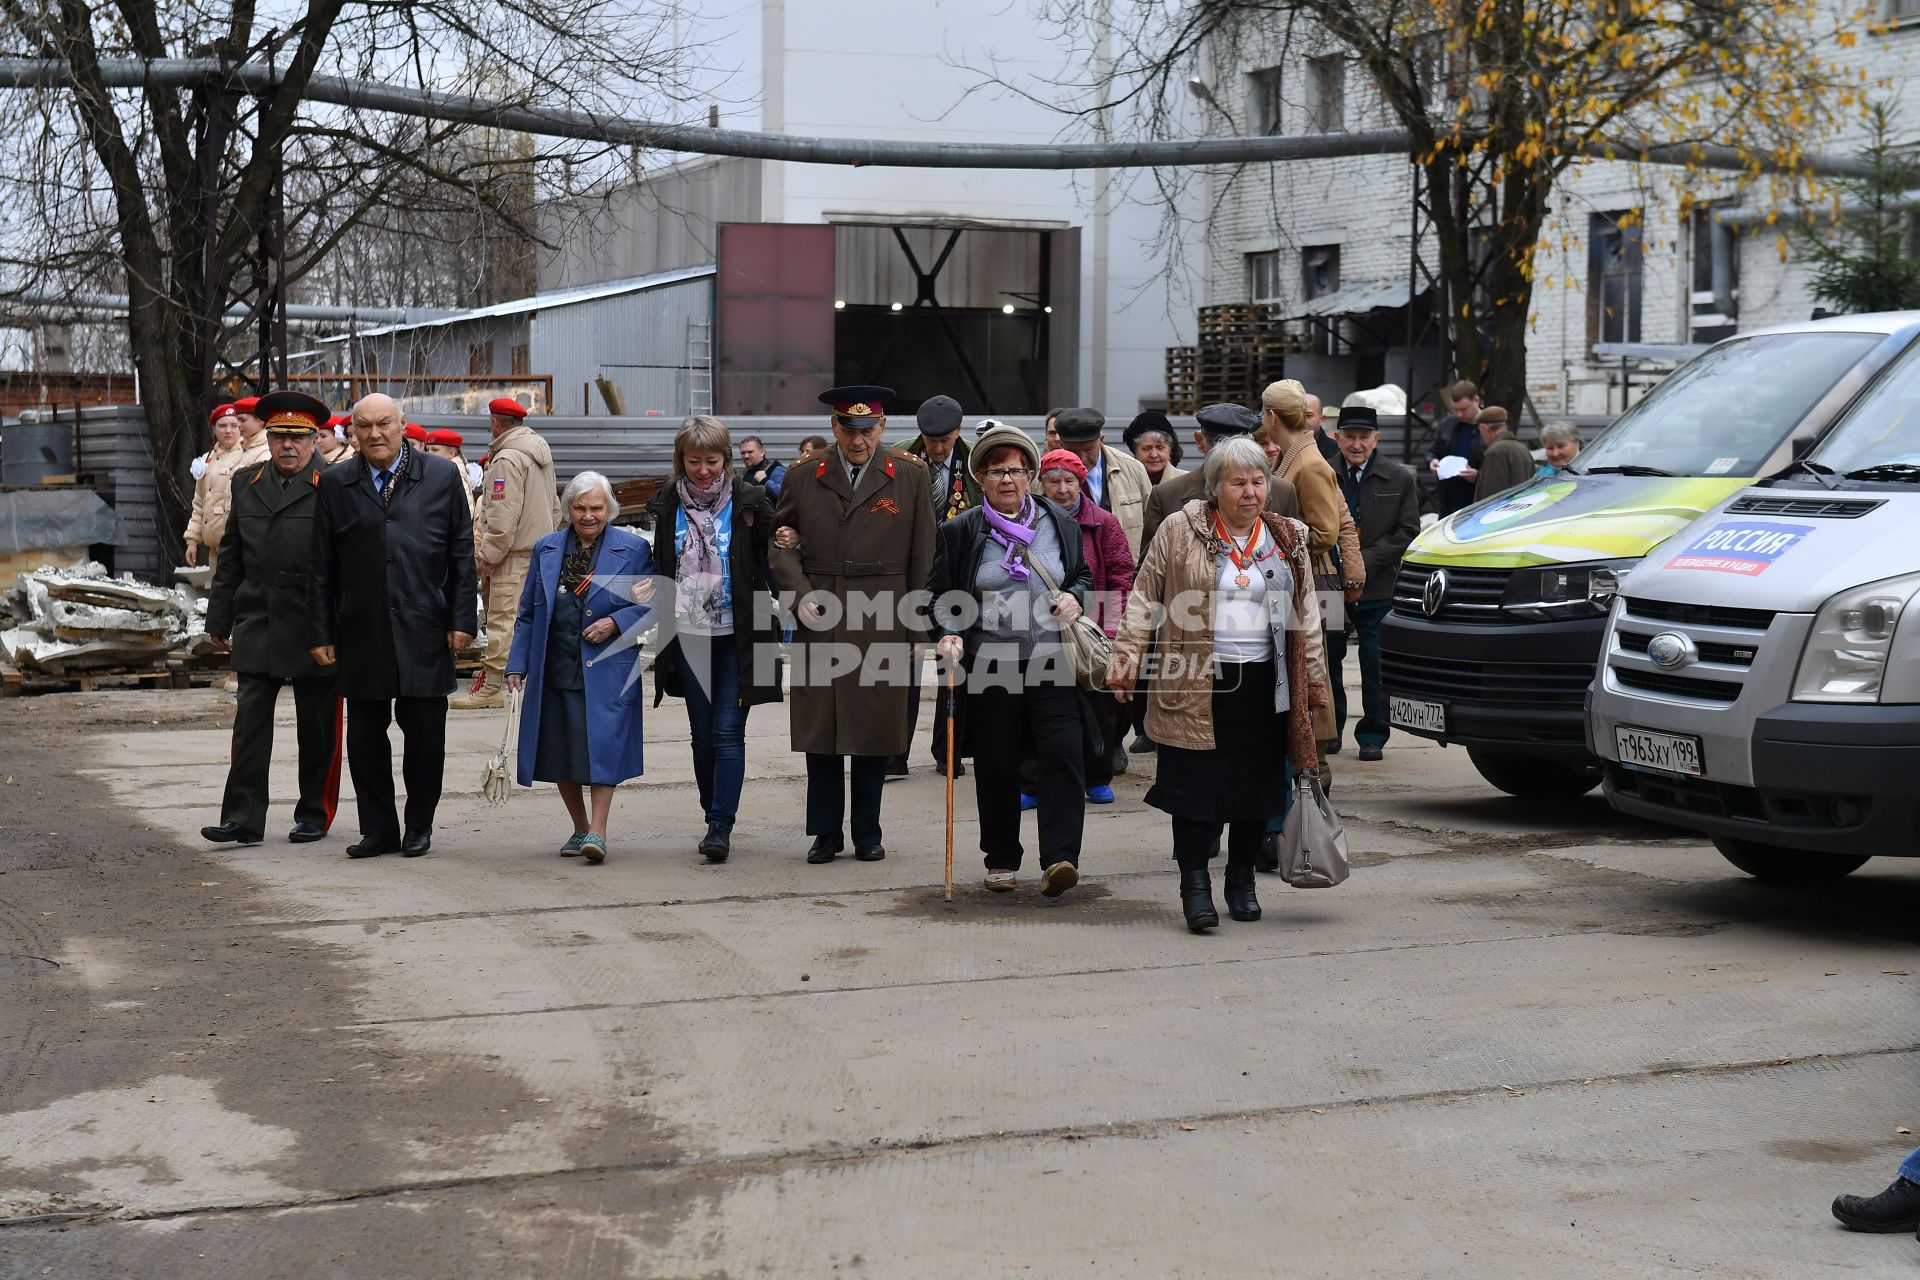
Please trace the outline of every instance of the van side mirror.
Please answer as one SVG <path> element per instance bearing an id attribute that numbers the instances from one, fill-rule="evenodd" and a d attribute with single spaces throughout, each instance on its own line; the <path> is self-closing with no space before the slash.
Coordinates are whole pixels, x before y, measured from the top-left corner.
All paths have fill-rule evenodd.
<path id="1" fill-rule="evenodd" d="M 1810 435 L 1795 436 L 1792 441 L 1792 461 L 1799 461 L 1809 454 L 1817 442 L 1817 437 Z"/>

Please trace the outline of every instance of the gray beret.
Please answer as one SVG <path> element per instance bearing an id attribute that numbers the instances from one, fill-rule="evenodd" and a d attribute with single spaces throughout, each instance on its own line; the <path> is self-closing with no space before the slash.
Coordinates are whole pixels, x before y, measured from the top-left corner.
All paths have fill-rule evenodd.
<path id="1" fill-rule="evenodd" d="M 1238 434 L 1250 434 L 1260 427 L 1260 416 L 1250 409 L 1240 405 L 1223 403 L 1205 406 L 1195 414 L 1196 423 L 1204 433 L 1211 437 L 1220 437 Z"/>
<path id="2" fill-rule="evenodd" d="M 923 437 L 943 437 L 957 431 L 961 426 L 963 414 L 960 404 L 954 398 L 944 395 L 936 395 L 922 402 L 916 414 L 918 428 Z"/>
<path id="3" fill-rule="evenodd" d="M 1088 407 L 1067 408 L 1055 417 L 1054 426 L 1060 440 L 1064 442 L 1088 442 L 1093 440 L 1104 430 L 1105 416 L 1096 409 Z"/>

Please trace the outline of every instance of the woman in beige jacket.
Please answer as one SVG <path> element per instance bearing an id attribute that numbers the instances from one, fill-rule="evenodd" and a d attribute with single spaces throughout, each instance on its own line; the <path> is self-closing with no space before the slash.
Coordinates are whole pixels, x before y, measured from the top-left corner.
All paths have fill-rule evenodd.
<path id="1" fill-rule="evenodd" d="M 1248 922 L 1261 917 L 1254 887 L 1255 864 L 1270 823 L 1283 816 L 1290 791 L 1286 773 L 1315 767 L 1314 714 L 1330 702 L 1320 619 L 1305 524 L 1264 512 L 1270 475 L 1260 446 L 1244 436 L 1216 443 L 1202 464 L 1207 499 L 1193 499 L 1161 525 L 1136 575 L 1107 682 L 1123 700 L 1131 698 L 1149 645 L 1155 648 L 1146 724 L 1159 749 L 1158 775 L 1145 800 L 1170 815 L 1185 921 L 1194 933 L 1218 926 L 1207 866 L 1224 823 L 1227 855 L 1225 894 L 1231 917 Z"/>
<path id="2" fill-rule="evenodd" d="M 1299 496 L 1302 518 L 1309 527 L 1314 570 L 1324 590 L 1336 582 L 1345 602 L 1359 599 L 1366 577 L 1359 535 L 1332 468 L 1316 446 L 1305 389 L 1296 379 L 1284 379 L 1270 384 L 1262 394 L 1262 425 L 1255 438 L 1268 448 L 1275 477 L 1292 482 Z M 1315 719 L 1315 741 L 1325 744 L 1338 739 L 1338 728 L 1330 708 Z M 1345 629 L 1344 617 L 1329 605 L 1323 612 L 1326 627 Z"/>
<path id="3" fill-rule="evenodd" d="M 195 488 L 189 522 L 184 535 L 186 564 L 197 567 L 203 558 L 208 569 L 214 566 L 227 521 L 231 495 L 231 481 L 247 453 L 241 446 L 241 423 L 232 404 L 222 404 L 212 412 L 212 427 L 215 438 L 214 447 L 193 462 Z"/>

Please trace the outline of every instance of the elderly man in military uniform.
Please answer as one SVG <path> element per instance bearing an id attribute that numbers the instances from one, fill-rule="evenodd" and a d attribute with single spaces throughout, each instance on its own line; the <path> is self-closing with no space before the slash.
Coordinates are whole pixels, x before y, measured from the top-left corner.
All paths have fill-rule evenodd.
<path id="1" fill-rule="evenodd" d="M 907 690 L 915 674 L 910 656 L 914 645 L 928 642 L 925 592 L 932 578 L 937 554 L 933 498 L 924 464 L 917 457 L 884 447 L 885 403 L 894 393 L 885 387 L 851 386 L 829 390 L 819 398 L 832 407 L 833 446 L 788 470 L 774 518 L 778 532 L 770 567 L 784 597 L 798 600 L 792 683 L 792 747 L 807 756 L 806 832 L 814 838 L 807 856 L 809 863 L 831 862 L 845 848 L 846 756 L 851 760 L 852 832 L 856 859 L 875 862 L 885 857 L 880 818 L 886 764 L 908 746 Z"/>
<path id="2" fill-rule="evenodd" d="M 476 569 L 482 580 L 486 603 L 486 645 L 481 686 L 474 692 L 451 699 L 453 709 L 495 708 L 503 705 L 505 667 L 533 545 L 558 529 L 561 515 L 556 474 L 549 444 L 526 424 L 527 409 L 513 398 L 501 397 L 488 403 L 492 440 L 481 485 L 475 522 Z"/>
<path id="3" fill-rule="evenodd" d="M 297 725 L 299 797 L 288 839 L 298 844 L 326 836 L 337 809 L 341 766 L 342 710 L 334 672 L 316 662 L 308 647 L 308 573 L 314 512 L 324 463 L 316 454 L 316 435 L 329 416 L 325 404 L 300 392 L 282 391 L 259 398 L 271 458 L 239 471 L 232 480 L 230 515 L 220 547 L 208 605 L 207 633 L 231 649 L 238 694 L 229 771 L 219 825 L 201 828 L 203 837 L 214 842 L 254 845 L 264 838 L 275 707 L 281 684 L 292 683 Z"/>
<path id="4" fill-rule="evenodd" d="M 968 463 L 971 451 L 960 430 L 963 416 L 961 405 L 951 396 L 936 395 L 921 403 L 916 416 L 919 434 L 901 448 L 927 464 L 936 526 L 944 523 L 963 511 L 981 505 L 981 491 Z M 936 769 L 946 771 L 946 722 L 954 712 L 944 685 L 937 690 L 932 731 L 932 752 Z M 909 685 L 907 721 L 910 740 L 917 725 L 921 692 L 917 678 Z M 903 777 L 908 775 L 908 755 L 904 752 L 888 762 L 888 777 Z M 965 775 L 964 764 L 954 761 L 956 777 Z M 955 721 L 955 739 L 959 739 L 959 723 Z"/>

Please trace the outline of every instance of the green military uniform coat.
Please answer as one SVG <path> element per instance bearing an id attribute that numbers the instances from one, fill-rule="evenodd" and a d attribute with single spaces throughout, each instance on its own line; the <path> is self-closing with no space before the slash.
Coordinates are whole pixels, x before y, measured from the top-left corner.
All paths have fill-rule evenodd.
<path id="1" fill-rule="evenodd" d="M 327 466 L 316 454 L 306 468 L 295 474 L 284 488 L 270 458 L 234 473 L 229 511 L 208 603 L 207 632 L 230 639 L 233 671 L 291 680 L 334 673 L 314 662 L 308 647 L 308 576 L 312 553 L 311 538 L 320 476 Z"/>
<path id="2" fill-rule="evenodd" d="M 962 512 L 982 505 L 982 494 L 978 480 L 972 473 L 970 465 L 972 446 L 963 440 L 957 443 L 949 459 L 948 482 L 943 493 L 935 496 L 934 513 L 936 524 L 942 524 Z M 899 450 L 925 462 L 925 437 L 917 435 Z"/>
<path id="3" fill-rule="evenodd" d="M 908 661 L 909 646 L 928 642 L 924 606 L 912 627 L 903 617 L 901 599 L 928 590 L 937 554 L 932 494 L 923 462 L 903 452 L 882 447 L 860 470 L 857 484 L 850 485 L 840 449 L 836 445 L 789 468 L 774 516 L 774 526 L 796 529 L 800 546 L 770 554 L 776 588 L 802 598 L 813 591 L 830 595 L 844 607 L 839 617 L 797 622 L 791 694 L 792 751 L 826 755 L 895 756 L 908 749 L 907 683 L 915 674 Z M 870 673 L 884 660 L 889 682 L 878 684 L 855 669 L 824 684 L 816 673 L 824 668 L 827 647 L 843 645 L 861 654 Z"/>

